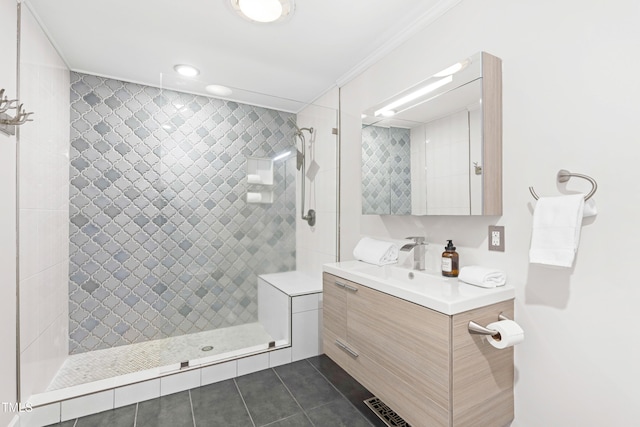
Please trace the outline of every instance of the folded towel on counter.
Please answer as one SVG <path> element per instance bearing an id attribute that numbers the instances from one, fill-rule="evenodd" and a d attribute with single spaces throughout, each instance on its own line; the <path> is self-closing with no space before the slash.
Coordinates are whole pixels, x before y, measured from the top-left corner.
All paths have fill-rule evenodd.
<path id="1" fill-rule="evenodd" d="M 461 268 L 458 278 L 459 280 L 469 284 L 487 288 L 492 288 L 502 286 L 506 284 L 506 274 L 500 270 L 479 266 L 466 266 Z"/>
<path id="2" fill-rule="evenodd" d="M 585 202 L 583 193 L 565 196 L 553 197 L 541 197 L 536 203 L 533 218 L 533 228 L 529 256 L 530 262 L 570 268 L 573 263 L 579 242 Z"/>
<path id="3" fill-rule="evenodd" d="M 373 239 L 368 237 L 363 237 L 358 243 L 354 249 L 353 253 L 354 257 L 358 260 L 377 265 L 383 265 L 397 263 L 399 247 L 395 243 Z"/>

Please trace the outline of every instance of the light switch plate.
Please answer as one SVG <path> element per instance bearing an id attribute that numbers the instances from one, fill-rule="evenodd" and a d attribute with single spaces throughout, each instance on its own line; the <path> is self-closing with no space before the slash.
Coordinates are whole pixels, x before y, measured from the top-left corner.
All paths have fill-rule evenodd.
<path id="1" fill-rule="evenodd" d="M 505 252 L 505 233 L 504 226 L 493 226 L 489 225 L 488 244 L 488 249 L 491 251 L 500 251 Z"/>

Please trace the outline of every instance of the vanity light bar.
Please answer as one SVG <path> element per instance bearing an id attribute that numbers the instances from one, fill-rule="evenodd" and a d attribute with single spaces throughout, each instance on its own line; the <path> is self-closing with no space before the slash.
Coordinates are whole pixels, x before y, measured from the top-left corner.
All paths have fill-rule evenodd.
<path id="1" fill-rule="evenodd" d="M 453 77 L 454 76 L 450 75 L 446 77 L 436 81 L 421 88 L 395 101 L 394 101 L 378 110 L 373 114 L 376 116 L 384 115 L 385 113 L 398 107 L 404 105 L 425 95 L 453 81 Z"/>

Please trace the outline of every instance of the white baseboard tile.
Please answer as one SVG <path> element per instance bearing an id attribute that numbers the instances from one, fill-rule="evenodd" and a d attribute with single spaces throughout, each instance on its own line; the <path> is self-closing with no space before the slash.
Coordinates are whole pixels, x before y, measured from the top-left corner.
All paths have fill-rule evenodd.
<path id="1" fill-rule="evenodd" d="M 238 366 L 237 375 L 240 376 L 248 374 L 269 368 L 269 353 L 262 353 L 256 355 L 244 358 L 238 360 Z"/>
<path id="2" fill-rule="evenodd" d="M 279 366 L 286 364 L 291 363 L 292 359 L 292 351 L 291 347 L 282 349 L 276 350 L 269 352 L 269 367 L 271 368 Z"/>
<path id="3" fill-rule="evenodd" d="M 192 370 L 183 372 L 176 374 L 165 376 L 160 379 L 160 395 L 163 396 L 179 392 L 198 387 L 200 386 L 200 369 L 194 369 Z"/>
<path id="4" fill-rule="evenodd" d="M 61 421 L 65 421 L 113 409 L 114 405 L 114 390 L 108 390 L 106 391 L 97 393 L 68 400 L 61 403 Z"/>
<path id="5" fill-rule="evenodd" d="M 115 389 L 114 404 L 114 408 L 117 408 L 144 401 L 160 397 L 160 390 L 161 388 L 160 379 L 151 380 L 142 382 L 121 387 Z"/>
<path id="6" fill-rule="evenodd" d="M 35 408 L 30 412 L 24 412 L 20 414 L 19 427 L 40 427 L 49 425 L 59 423 L 61 419 L 61 403 L 55 403 Z"/>
<path id="7" fill-rule="evenodd" d="M 237 360 L 217 364 L 201 368 L 201 384 L 202 386 L 222 381 L 233 378 L 237 377 Z"/>

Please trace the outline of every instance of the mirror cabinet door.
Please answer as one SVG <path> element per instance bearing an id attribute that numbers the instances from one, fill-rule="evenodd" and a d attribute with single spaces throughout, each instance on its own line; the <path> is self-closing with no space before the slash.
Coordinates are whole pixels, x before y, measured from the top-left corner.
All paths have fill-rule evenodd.
<path id="1" fill-rule="evenodd" d="M 394 97 L 364 112 L 362 128 L 362 214 L 393 215 L 500 215 L 502 211 L 502 151 L 501 60 L 486 53 L 479 53 L 452 66 Z"/>

